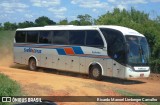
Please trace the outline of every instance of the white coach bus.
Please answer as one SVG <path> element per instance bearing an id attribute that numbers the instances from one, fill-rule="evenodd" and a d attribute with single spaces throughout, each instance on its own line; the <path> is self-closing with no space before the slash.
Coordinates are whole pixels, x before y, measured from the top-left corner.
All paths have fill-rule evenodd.
<path id="1" fill-rule="evenodd" d="M 76 72 L 81 73 L 88 74 L 91 78 L 99 80 L 103 76 L 108 76 L 122 78 L 129 78 L 148 77 L 150 73 L 150 68 L 148 64 L 149 56 L 149 47 L 145 36 L 134 30 L 125 27 L 117 26 L 103 25 L 105 26 L 79 26 L 67 25 L 65 26 L 55 26 L 33 27 L 29 28 L 17 29 L 16 32 L 14 44 L 14 61 L 15 63 L 28 65 L 31 70 L 35 70 L 38 68 L 36 67 L 51 68 L 66 71 Z"/>

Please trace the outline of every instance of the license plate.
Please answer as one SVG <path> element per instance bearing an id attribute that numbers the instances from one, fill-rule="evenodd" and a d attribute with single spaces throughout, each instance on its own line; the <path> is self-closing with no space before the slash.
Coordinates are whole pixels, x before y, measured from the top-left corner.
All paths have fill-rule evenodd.
<path id="1" fill-rule="evenodd" d="M 144 77 L 144 74 L 140 74 L 140 77 Z"/>

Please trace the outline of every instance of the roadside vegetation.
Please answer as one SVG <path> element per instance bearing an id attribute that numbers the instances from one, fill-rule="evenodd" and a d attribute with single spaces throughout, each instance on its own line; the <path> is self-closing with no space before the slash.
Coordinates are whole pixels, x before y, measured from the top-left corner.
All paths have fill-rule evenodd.
<path id="1" fill-rule="evenodd" d="M 18 96 L 22 95 L 20 86 L 17 82 L 12 80 L 7 76 L 3 74 L 0 73 L 0 96 Z M 0 105 L 11 105 L 11 103 L 0 103 Z"/>

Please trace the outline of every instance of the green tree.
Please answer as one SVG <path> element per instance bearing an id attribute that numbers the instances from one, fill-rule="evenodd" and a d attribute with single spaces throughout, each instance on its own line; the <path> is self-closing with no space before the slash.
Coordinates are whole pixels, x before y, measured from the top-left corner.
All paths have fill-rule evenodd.
<path id="1" fill-rule="evenodd" d="M 17 29 L 17 27 L 16 23 L 5 22 L 4 25 L 4 30 L 13 30 Z"/>
<path id="2" fill-rule="evenodd" d="M 160 16 L 157 16 L 156 21 L 156 22 L 160 23 Z"/>
<path id="3" fill-rule="evenodd" d="M 79 19 L 80 25 L 92 25 L 92 17 L 90 15 L 86 14 L 84 15 L 78 15 L 77 18 Z"/>
<path id="4" fill-rule="evenodd" d="M 131 8 L 131 10 L 129 11 L 124 10 L 126 9 L 120 10 L 119 8 L 115 8 L 113 12 L 108 12 L 105 14 L 101 16 L 96 20 L 96 24 L 111 25 L 109 24 L 114 25 L 121 25 L 126 26 L 132 28 L 132 27 L 134 28 L 141 24 L 143 24 L 145 22 L 149 21 L 149 14 L 144 14 L 146 13 L 133 9 L 135 8 Z"/>
<path id="5" fill-rule="evenodd" d="M 18 23 L 18 27 L 21 28 L 34 27 L 35 25 L 33 22 L 29 21 L 24 21 L 26 22 Z"/>
<path id="6" fill-rule="evenodd" d="M 67 19 L 63 19 L 65 20 L 59 20 L 61 21 L 57 24 L 62 25 L 68 25 L 69 24 Z"/>
<path id="7" fill-rule="evenodd" d="M 75 25 L 79 26 L 80 25 L 80 21 L 76 20 L 71 21 L 69 24 L 71 25 Z"/>
<path id="8" fill-rule="evenodd" d="M 4 25 L 4 30 L 11 30 L 11 23 L 9 22 L 5 22 Z"/>
<path id="9" fill-rule="evenodd" d="M 43 16 L 40 17 L 35 20 L 35 25 L 38 26 L 52 25 L 55 25 L 57 23 L 47 17 Z"/>
<path id="10" fill-rule="evenodd" d="M 0 23 L 0 31 L 3 30 L 2 23 Z"/>

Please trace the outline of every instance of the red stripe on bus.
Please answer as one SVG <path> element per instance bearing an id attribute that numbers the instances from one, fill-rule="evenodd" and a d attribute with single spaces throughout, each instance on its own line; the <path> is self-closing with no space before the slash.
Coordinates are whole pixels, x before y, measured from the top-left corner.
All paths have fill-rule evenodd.
<path id="1" fill-rule="evenodd" d="M 67 55 L 74 55 L 75 54 L 72 48 L 64 48 L 65 51 Z"/>

